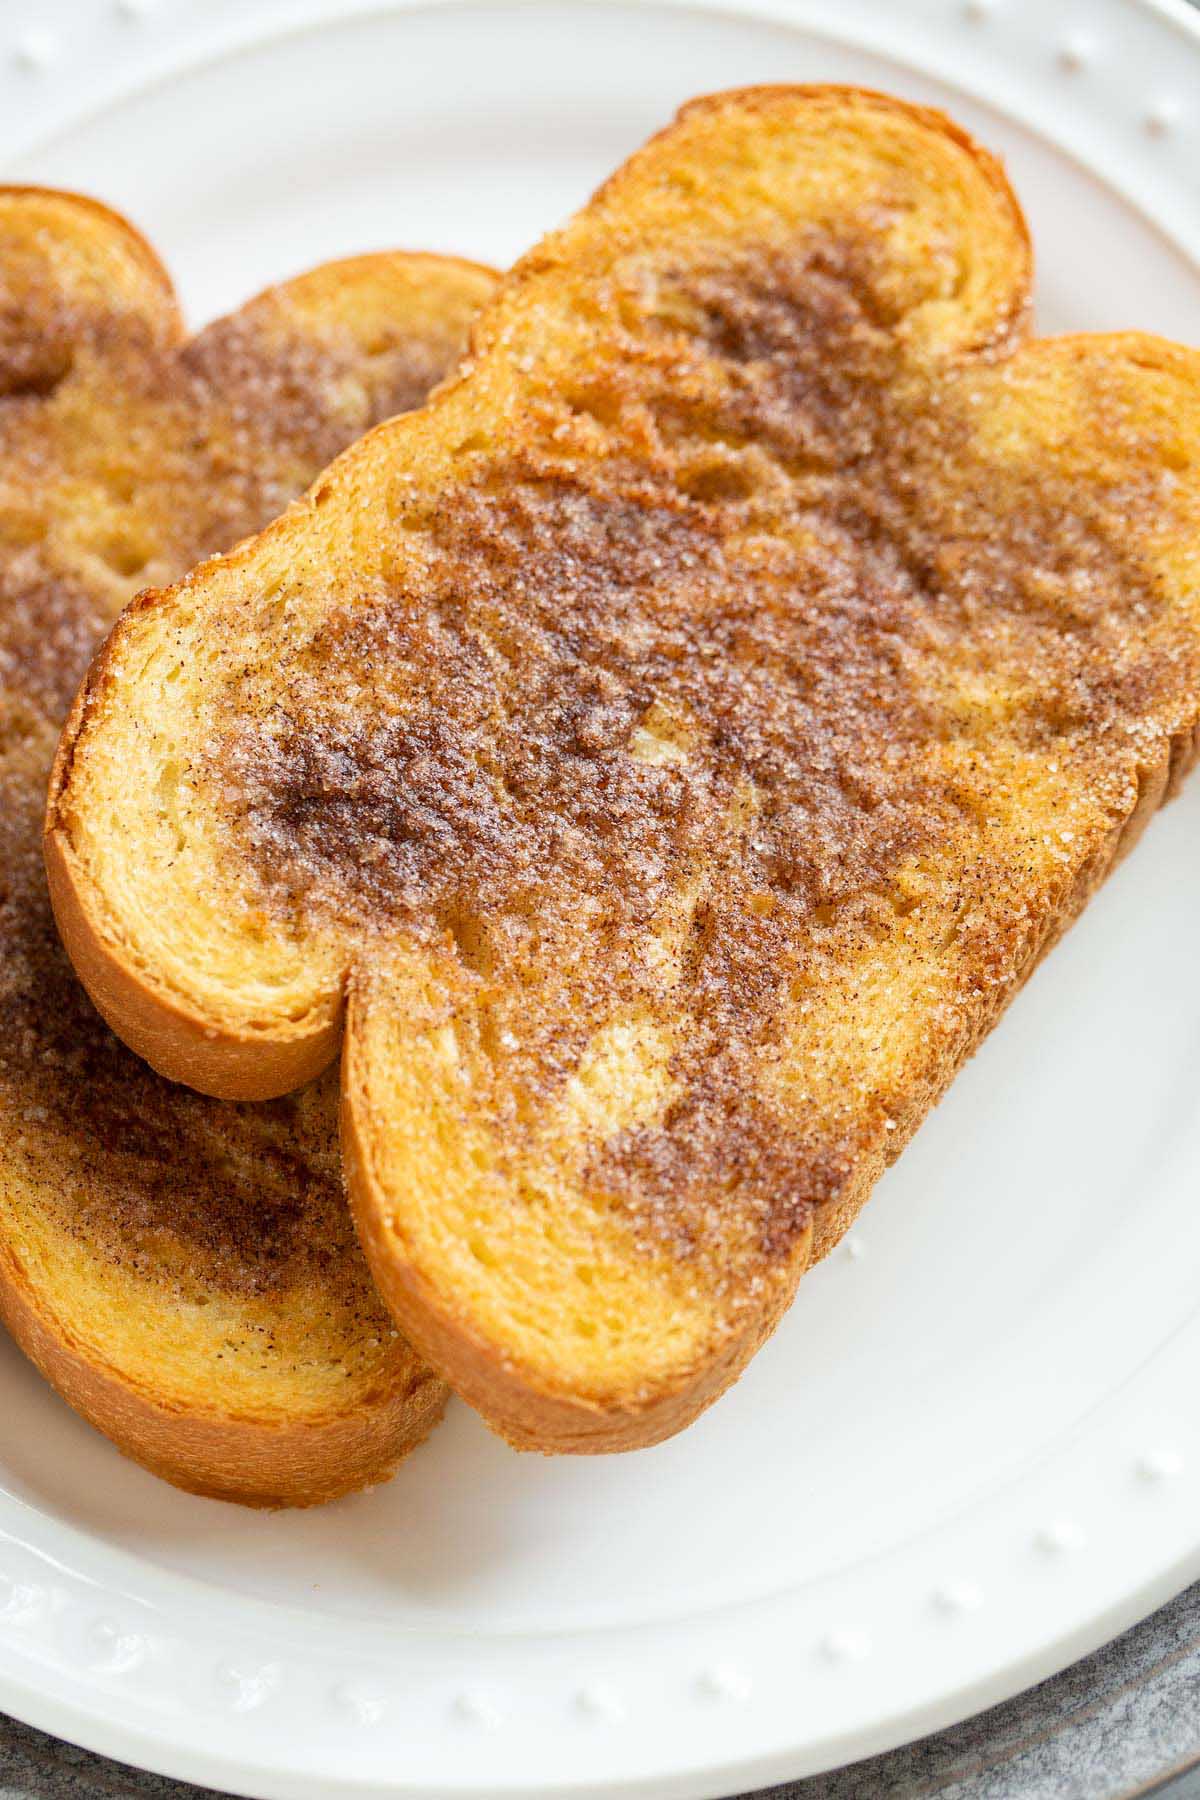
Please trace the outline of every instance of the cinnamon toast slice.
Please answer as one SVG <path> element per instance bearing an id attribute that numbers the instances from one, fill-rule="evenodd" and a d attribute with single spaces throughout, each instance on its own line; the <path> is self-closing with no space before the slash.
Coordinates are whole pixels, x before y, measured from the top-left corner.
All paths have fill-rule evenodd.
<path id="1" fill-rule="evenodd" d="M 260 1108 L 214 1102 L 158 1078 L 104 1027 L 76 980 L 54 930 L 40 851 L 45 789 L 59 729 L 92 650 L 121 606 L 144 581 L 162 582 L 267 521 L 344 445 L 381 416 L 419 401 L 462 351 L 468 319 L 493 286 L 489 273 L 451 260 L 385 255 L 331 265 L 281 286 L 186 342 L 168 276 L 134 229 L 95 203 L 62 193 L 0 189 L 0 997 L 0 1313 L 21 1345 L 67 1399 L 130 1455 L 183 1488 L 256 1504 L 307 1504 L 383 1479 L 438 1418 L 446 1390 L 399 1335 L 377 1297 L 348 1219 L 336 1142 L 336 1083 Z"/>
<path id="2" fill-rule="evenodd" d="M 49 800 L 47 854 L 59 922 L 77 967 L 117 1029 L 161 1069 L 215 1093 L 270 1094 L 323 1066 L 342 1037 L 343 1144 L 359 1231 L 392 1314 L 455 1388 L 517 1445 L 582 1452 L 647 1445 L 681 1428 L 734 1378 L 1016 989 L 1194 760 L 1200 711 L 1200 353 L 1138 334 L 1028 341 L 1031 245 L 999 164 L 943 115 L 858 89 L 763 87 L 694 102 L 506 279 L 474 329 L 471 358 L 425 408 L 368 436 L 255 542 L 127 611 L 71 715 Z"/>

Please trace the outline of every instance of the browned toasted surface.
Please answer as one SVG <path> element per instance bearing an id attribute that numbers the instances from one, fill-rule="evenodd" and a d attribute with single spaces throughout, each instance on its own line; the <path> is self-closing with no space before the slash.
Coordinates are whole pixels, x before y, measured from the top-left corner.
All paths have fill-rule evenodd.
<path id="1" fill-rule="evenodd" d="M 221 889 L 264 911 L 314 983 L 351 985 L 346 1121 L 361 1230 L 395 1313 L 473 1402 L 518 1441 L 569 1447 L 645 1442 L 684 1422 L 737 1370 L 774 1319 L 811 1251 L 825 1249 L 1146 809 L 1191 758 L 1200 686 L 1200 357 L 1144 336 L 1025 342 L 1030 265 L 1024 222 L 996 164 L 940 116 L 847 90 L 762 90 L 700 102 L 626 166 L 583 213 L 518 267 L 478 327 L 472 367 L 421 414 L 361 446 L 333 470 L 309 508 L 222 569 L 130 617 L 69 751 L 57 841 L 94 883 L 96 938 L 141 961 L 147 989 L 207 1009 L 218 1039 L 247 1003 L 134 922 L 155 877 L 120 893 L 86 849 L 89 818 L 144 663 L 162 671 L 203 619 L 238 643 L 155 728 L 189 759 L 184 817 Z M 285 600 L 286 641 L 266 606 Z"/>
<path id="2" fill-rule="evenodd" d="M 183 1484 L 255 1500 L 309 1500 L 381 1477 L 436 1416 L 442 1393 L 383 1312 L 348 1220 L 336 1146 L 336 1094 L 328 1083 L 260 1108 L 217 1103 L 160 1079 L 107 1030 L 76 980 L 54 930 L 39 846 L 45 787 L 60 722 L 98 639 L 137 585 L 174 576 L 199 556 L 228 546 L 275 514 L 339 448 L 378 419 L 418 401 L 460 353 L 467 320 L 491 284 L 485 272 L 447 260 L 380 256 L 330 266 L 269 293 L 185 343 L 165 274 L 146 291 L 137 279 L 149 254 L 125 223 L 76 198 L 0 189 L 0 1014 L 0 1304 L 17 1335 L 67 1394 L 124 1447 Z"/>

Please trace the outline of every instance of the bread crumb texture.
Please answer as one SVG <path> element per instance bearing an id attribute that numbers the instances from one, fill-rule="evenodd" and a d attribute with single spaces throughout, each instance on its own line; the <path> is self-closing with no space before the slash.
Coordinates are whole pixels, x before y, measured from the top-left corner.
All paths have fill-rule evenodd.
<path id="1" fill-rule="evenodd" d="M 54 931 L 40 849 L 43 802 L 59 726 L 97 642 L 138 586 L 172 579 L 200 557 L 228 547 L 280 511 L 342 446 L 381 417 L 418 401 L 461 351 L 467 320 L 492 283 L 482 270 L 403 257 L 369 257 L 302 276 L 184 342 L 168 280 L 133 230 L 93 203 L 35 190 L 0 190 L 0 1009 L 0 1260 L 3 1312 L 22 1342 L 72 1399 L 128 1449 L 190 1486 L 215 1479 L 184 1442 L 147 1444 L 110 1403 L 118 1389 L 181 1421 L 236 1418 L 282 1429 L 367 1419 L 377 1479 L 407 1446 L 422 1408 L 432 1417 L 440 1394 L 380 1304 L 348 1219 L 337 1156 L 335 1083 L 258 1107 L 215 1102 L 158 1077 L 105 1027 L 81 988 Z M 349 1439 L 323 1449 L 314 1468 L 230 1467 L 216 1485 L 261 1484 L 251 1497 L 294 1499 L 292 1476 L 332 1490 L 361 1474 Z"/>
<path id="2" fill-rule="evenodd" d="M 620 171 L 580 216 L 521 263 L 483 317 L 464 378 L 334 466 L 327 503 L 129 625 L 80 739 L 71 841 L 146 967 L 219 1017 L 267 1017 L 263 982 L 278 984 L 277 1022 L 350 980 L 347 1088 L 360 1223 L 392 1307 L 473 1401 L 519 1442 L 642 1442 L 677 1427 L 728 1380 L 770 1327 L 809 1257 L 828 1248 L 962 1061 L 1192 757 L 1200 686 L 1200 356 L 1143 335 L 1028 340 L 1029 245 L 999 165 L 941 116 L 847 89 L 760 89 L 699 102 Z M 134 730 L 134 696 L 154 723 L 135 749 L 149 786 L 171 765 L 178 838 L 217 885 L 219 925 L 198 950 L 148 922 L 164 891 L 168 834 L 147 817 L 147 856 L 129 893 L 93 844 Z"/>

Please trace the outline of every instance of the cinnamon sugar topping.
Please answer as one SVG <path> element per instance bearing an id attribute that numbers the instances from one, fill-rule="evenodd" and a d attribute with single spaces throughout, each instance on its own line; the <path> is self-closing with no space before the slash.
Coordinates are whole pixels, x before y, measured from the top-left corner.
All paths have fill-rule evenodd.
<path id="1" fill-rule="evenodd" d="M 574 392 L 528 380 L 521 448 L 463 459 L 462 476 L 396 538 L 394 577 L 338 591 L 308 639 L 285 648 L 266 697 L 234 673 L 207 766 L 229 801 L 229 852 L 283 913 L 452 948 L 518 1049 L 504 1054 L 513 1081 L 537 1108 L 553 1104 L 595 1030 L 618 1013 L 678 1025 L 672 1103 L 655 1123 L 614 1136 L 594 1155 L 589 1177 L 647 1241 L 690 1255 L 774 1260 L 842 1189 L 861 1128 L 796 1099 L 785 1115 L 765 1090 L 761 1072 L 781 1050 L 781 1023 L 809 987 L 846 968 L 846 945 L 883 945 L 921 902 L 921 870 L 956 845 L 959 890 L 946 908 L 974 938 L 974 978 L 1012 984 L 1024 901 L 1006 925 L 976 903 L 995 878 L 989 820 L 1006 810 L 996 771 L 1024 758 L 1062 764 L 1088 798 L 1091 835 L 1120 815 L 1138 768 L 1189 709 L 1200 678 L 1194 624 L 1171 615 L 1145 546 L 1173 523 L 1173 478 L 1102 356 L 1055 363 L 1036 349 L 946 367 L 910 353 L 868 238 L 703 269 L 659 269 L 633 322 L 628 291 L 600 327 Z M 1081 441 L 1055 442 L 1065 408 L 1085 423 Z M 883 1132 L 883 1098 L 855 1114 Z"/>
<path id="2" fill-rule="evenodd" d="M 351 1358 L 391 1336 L 355 1240 L 342 1193 L 336 1143 L 336 1100 L 330 1085 L 263 1108 L 214 1102 L 157 1077 L 109 1032 L 84 996 L 54 932 L 41 858 L 41 814 L 57 729 L 100 636 L 138 585 L 175 578 L 196 559 L 263 525 L 338 451 L 376 419 L 419 399 L 443 370 L 450 347 L 400 339 L 382 356 L 368 357 L 333 329 L 319 339 L 290 328 L 268 300 L 211 327 L 183 349 L 166 348 L 127 322 L 83 321 L 54 296 L 27 286 L 7 308 L 0 290 L 0 1001 L 6 1025 L 0 1045 L 0 1124 L 13 1177 L 50 1226 L 150 1283 L 168 1284 L 184 1299 L 273 1294 L 321 1283 L 339 1317 L 332 1337 Z"/>

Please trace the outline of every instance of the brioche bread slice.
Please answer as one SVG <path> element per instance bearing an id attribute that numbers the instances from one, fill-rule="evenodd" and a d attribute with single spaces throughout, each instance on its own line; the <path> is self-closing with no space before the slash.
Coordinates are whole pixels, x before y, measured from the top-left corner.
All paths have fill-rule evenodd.
<path id="1" fill-rule="evenodd" d="M 66 194 L 3 189 L 0 203 L 0 1011 L 0 1312 L 21 1345 L 70 1402 L 128 1453 L 182 1487 L 247 1502 L 307 1504 L 382 1479 L 439 1415 L 445 1390 L 402 1339 L 378 1301 L 348 1219 L 336 1146 L 336 1083 L 260 1108 L 217 1103 L 158 1079 L 104 1027 L 77 983 L 53 928 L 41 856 L 43 797 L 60 725 L 95 642 L 137 584 L 165 580 L 269 519 L 342 446 L 380 416 L 418 400 L 461 352 L 467 321 L 493 283 L 486 271 L 440 259 L 382 255 L 330 266 L 273 290 L 186 343 L 168 278 L 138 234 L 101 206 Z"/>
<path id="2" fill-rule="evenodd" d="M 1137 334 L 1025 343 L 1032 260 L 1021 212 L 998 164 L 943 115 L 858 89 L 762 88 L 699 100 L 619 171 L 575 220 L 521 262 L 476 324 L 471 358 L 423 410 L 371 434 L 256 541 L 126 612 L 66 729 L 49 802 L 47 852 L 58 917 L 76 964 L 118 1031 L 167 1072 L 218 1093 L 270 1094 L 316 1071 L 343 1035 L 343 1144 L 360 1235 L 394 1317 L 454 1386 L 517 1445 L 601 1451 L 648 1444 L 680 1428 L 734 1378 L 1017 987 L 1194 759 L 1200 702 L 1200 354 Z"/>

